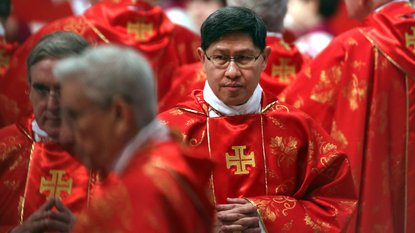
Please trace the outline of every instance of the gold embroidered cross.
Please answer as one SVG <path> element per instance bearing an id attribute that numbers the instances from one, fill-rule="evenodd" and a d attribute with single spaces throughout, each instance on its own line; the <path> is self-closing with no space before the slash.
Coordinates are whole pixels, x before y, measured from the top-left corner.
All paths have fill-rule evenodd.
<path id="1" fill-rule="evenodd" d="M 53 196 L 58 197 L 61 199 L 60 194 L 60 192 L 66 191 L 69 195 L 71 194 L 73 178 L 68 179 L 68 181 L 62 181 L 62 176 L 67 173 L 66 172 L 62 170 L 49 170 L 52 175 L 52 180 L 48 180 L 44 177 L 41 178 L 40 191 L 41 194 L 45 191 L 49 190 L 50 192 L 49 196 L 46 198 L 48 199 Z"/>
<path id="2" fill-rule="evenodd" d="M 4 49 L 0 49 L 0 66 L 8 67 L 8 66 L 10 62 L 10 56 L 4 56 L 5 51 Z"/>
<path id="3" fill-rule="evenodd" d="M 254 152 L 252 152 L 248 155 L 244 155 L 244 149 L 246 149 L 246 146 L 233 146 L 232 148 L 235 152 L 235 156 L 230 156 L 227 152 L 226 155 L 226 161 L 228 170 L 231 166 L 236 166 L 237 170 L 233 173 L 236 175 L 243 174 L 249 174 L 249 171 L 246 170 L 246 166 L 249 165 L 255 167 L 255 163 Z"/>
<path id="4" fill-rule="evenodd" d="M 409 33 L 405 33 L 406 45 L 409 48 L 410 45 L 414 45 L 413 53 L 414 52 L 415 54 L 415 27 L 411 27 L 411 28 L 413 35 L 409 35 Z"/>
<path id="5" fill-rule="evenodd" d="M 146 24 L 144 23 L 144 19 L 137 18 L 137 23 L 128 22 L 127 27 L 127 33 L 131 34 L 135 34 L 135 38 L 138 40 L 146 40 L 146 34 L 147 34 L 151 35 L 153 32 L 153 24 L 151 23 Z"/>
<path id="6" fill-rule="evenodd" d="M 289 63 L 291 59 L 287 58 L 281 58 L 279 59 L 281 64 L 280 66 L 272 65 L 272 77 L 280 76 L 281 78 L 280 77 L 281 82 L 287 82 L 289 81 L 288 78 L 289 75 L 295 75 L 295 65 L 289 66 L 288 63 Z"/>

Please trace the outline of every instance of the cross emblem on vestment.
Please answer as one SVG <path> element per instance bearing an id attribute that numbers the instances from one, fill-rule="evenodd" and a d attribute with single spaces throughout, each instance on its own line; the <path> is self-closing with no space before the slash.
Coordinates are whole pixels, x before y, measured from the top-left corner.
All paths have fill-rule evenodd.
<path id="1" fill-rule="evenodd" d="M 282 82 L 289 82 L 288 77 L 290 75 L 295 75 L 295 65 L 289 66 L 288 63 L 292 60 L 289 58 L 280 58 L 280 64 L 282 65 L 278 66 L 273 64 L 272 67 L 272 72 L 271 76 L 274 77 L 280 76 L 281 83 Z"/>
<path id="2" fill-rule="evenodd" d="M 153 24 L 151 23 L 147 23 L 149 24 L 144 23 L 144 19 L 137 18 L 137 22 L 136 23 L 128 22 L 127 25 L 127 33 L 131 34 L 135 34 L 135 38 L 138 40 L 146 40 L 146 35 L 150 35 L 149 36 L 153 33 Z"/>
<path id="3" fill-rule="evenodd" d="M 413 53 L 414 52 L 415 54 L 415 27 L 411 27 L 412 33 L 414 35 L 409 35 L 409 33 L 405 33 L 406 45 L 409 49 L 409 46 L 414 45 Z"/>
<path id="4" fill-rule="evenodd" d="M 71 194 L 73 178 L 70 178 L 66 181 L 62 181 L 62 176 L 67 173 L 66 172 L 62 170 L 49 170 L 52 175 L 52 180 L 48 180 L 44 177 L 41 178 L 40 191 L 41 194 L 45 191 L 49 190 L 50 192 L 49 196 L 46 198 L 48 199 L 53 196 L 58 197 L 61 199 L 60 194 L 60 192 L 66 191 L 69 195 Z"/>
<path id="5" fill-rule="evenodd" d="M 255 167 L 255 163 L 254 152 L 252 152 L 248 155 L 244 155 L 244 149 L 246 149 L 246 146 L 233 146 L 232 148 L 235 152 L 235 156 L 230 156 L 227 152 L 226 155 L 226 162 L 228 170 L 231 166 L 236 166 L 237 170 L 233 173 L 236 175 L 243 174 L 249 174 L 249 171 L 245 169 L 247 165 L 251 165 L 251 166 Z"/>
<path id="6" fill-rule="evenodd" d="M 5 51 L 4 49 L 0 49 L 0 66 L 8 67 L 7 66 L 9 65 L 10 61 L 10 56 L 4 56 Z"/>

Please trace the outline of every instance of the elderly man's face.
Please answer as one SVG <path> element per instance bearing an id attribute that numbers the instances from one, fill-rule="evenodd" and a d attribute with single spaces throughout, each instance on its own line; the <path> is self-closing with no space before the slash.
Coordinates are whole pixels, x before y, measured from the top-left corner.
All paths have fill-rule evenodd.
<path id="1" fill-rule="evenodd" d="M 262 54 L 260 49 L 254 46 L 252 39 L 247 33 L 239 32 L 232 32 L 223 36 L 218 40 L 211 44 L 207 50 L 205 55 L 203 50 L 199 48 L 198 52 L 205 71 L 207 75 L 207 80 L 212 90 L 217 97 L 227 105 L 234 106 L 246 103 L 252 95 L 259 81 L 261 73 L 266 67 L 268 57 L 271 49 L 267 47 Z M 225 66 L 218 66 L 218 59 L 226 59 L 226 57 L 239 57 L 236 61 L 232 59 Z M 248 63 L 244 57 L 248 57 L 253 58 Z"/>
<path id="2" fill-rule="evenodd" d="M 111 121 L 110 110 L 100 108 L 98 104 L 86 94 L 88 90 L 82 85 L 79 79 L 75 78 L 65 82 L 62 85 L 61 103 L 62 109 L 62 126 L 59 140 L 67 146 L 69 143 L 73 147 L 75 155 L 80 159 L 87 168 L 92 169 L 107 169 L 113 161 L 113 151 L 112 146 L 114 139 L 113 135 L 114 125 Z"/>
<path id="3" fill-rule="evenodd" d="M 39 128 L 46 132 L 51 137 L 58 140 L 61 123 L 59 98 L 60 90 L 60 85 L 54 77 L 52 69 L 56 62 L 56 60 L 54 59 L 47 58 L 40 61 L 30 68 L 31 75 L 30 94 L 30 99 L 33 106 L 34 116 Z"/>

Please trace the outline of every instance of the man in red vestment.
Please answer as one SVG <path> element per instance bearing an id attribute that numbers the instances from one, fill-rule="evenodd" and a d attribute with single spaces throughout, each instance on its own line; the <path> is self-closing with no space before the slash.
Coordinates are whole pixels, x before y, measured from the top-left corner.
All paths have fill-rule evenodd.
<path id="1" fill-rule="evenodd" d="M 344 33 L 338 37 L 311 63 L 310 67 L 300 73 L 295 82 L 282 93 L 281 98 L 306 112 L 323 126 L 349 156 L 354 180 L 359 196 L 358 211 L 349 228 L 351 232 L 415 232 L 415 156 L 414 116 L 415 59 L 413 38 L 415 30 L 414 8 L 406 1 L 374 0 L 359 1 L 355 0 L 347 0 L 346 2 L 350 16 L 363 21 L 363 26 Z"/>
<path id="2" fill-rule="evenodd" d="M 72 16 L 55 21 L 45 26 L 27 40 L 16 52 L 12 59 L 8 70 L 4 79 L 0 81 L 0 127 L 11 124 L 20 118 L 31 114 L 32 110 L 28 96 L 24 94 L 28 87 L 26 83 L 26 68 L 23 63 L 32 48 L 41 37 L 52 32 L 60 30 L 74 32 L 83 37 L 91 44 L 106 43 L 124 44 L 135 48 L 140 51 L 149 59 L 157 81 L 157 96 L 159 100 L 170 90 L 172 73 L 182 65 L 198 61 L 196 50 L 201 41 L 199 36 L 180 26 L 173 24 L 158 6 L 154 7 L 141 0 L 136 1 L 130 0 L 107 0 L 95 4 L 80 16 Z"/>
<path id="3" fill-rule="evenodd" d="M 231 232 L 235 231 L 252 232 L 344 232 L 353 214 L 356 203 L 356 196 L 347 156 L 340 151 L 326 132 L 304 113 L 279 101 L 276 97 L 263 91 L 259 83 L 261 72 L 265 69 L 270 51 L 270 47 L 265 47 L 266 29 L 260 17 L 247 8 L 231 6 L 219 10 L 208 17 L 201 28 L 202 46 L 198 50 L 199 56 L 207 75 L 207 81 L 203 90 L 196 90 L 175 108 L 158 115 L 160 121 L 181 132 L 182 139 L 196 149 L 195 154 L 202 157 L 201 150 L 208 154 L 211 160 L 217 163 L 211 175 L 211 187 L 216 203 L 216 232 Z"/>
<path id="4" fill-rule="evenodd" d="M 275 0 L 228 0 L 228 5 L 238 5 L 251 9 L 261 16 L 267 29 L 267 33 L 266 44 L 272 48 L 271 53 L 268 59 L 268 63 L 266 68 L 263 72 L 260 79 L 260 84 L 269 94 L 278 95 L 288 84 L 294 80 L 295 76 L 310 60 L 301 54 L 296 46 L 285 42 L 282 37 L 283 27 L 283 20 L 287 10 L 287 1 Z M 175 74 L 173 78 L 172 89 L 159 103 L 160 112 L 170 109 L 183 100 L 192 90 L 199 89 L 203 89 L 206 81 L 206 75 L 200 62 L 182 66 Z"/>
<path id="5" fill-rule="evenodd" d="M 54 69 L 54 73 L 61 82 L 62 90 L 62 97 L 61 101 L 64 118 L 60 140 L 69 143 L 73 143 L 75 152 L 88 168 L 101 169 L 107 173 L 114 171 L 119 176 L 120 182 L 104 188 L 102 197 L 93 200 L 88 210 L 81 214 L 73 232 L 210 232 L 213 209 L 212 201 L 207 195 L 211 165 L 209 159 L 199 159 L 184 155 L 179 142 L 174 139 L 168 129 L 156 120 L 156 101 L 152 73 L 149 64 L 144 57 L 138 54 L 133 49 L 106 45 L 85 52 L 81 56 L 67 59 L 58 64 Z"/>
<path id="6" fill-rule="evenodd" d="M 30 230 L 34 232 L 42 232 L 48 228 L 66 232 L 74 221 L 74 215 L 86 206 L 90 197 L 96 189 L 92 187 L 96 182 L 96 174 L 87 171 L 83 165 L 76 160 L 56 143 L 59 136 L 60 125 L 59 86 L 52 73 L 52 68 L 58 59 L 79 53 L 90 45 L 83 39 L 72 32 L 56 32 L 45 37 L 34 47 L 28 58 L 28 79 L 30 86 L 30 92 L 29 96 L 34 108 L 34 117 L 22 121 L 18 124 L 11 125 L 0 130 L 0 227 L 0 232 L 26 232 Z"/>

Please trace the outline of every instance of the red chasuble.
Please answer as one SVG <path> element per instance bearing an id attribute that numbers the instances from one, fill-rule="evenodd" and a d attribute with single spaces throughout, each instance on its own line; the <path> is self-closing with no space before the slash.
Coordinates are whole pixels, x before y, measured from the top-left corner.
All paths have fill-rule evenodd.
<path id="1" fill-rule="evenodd" d="M 282 93 L 282 98 L 309 114 L 323 126 L 339 144 L 349 157 L 355 184 L 359 195 L 359 204 L 357 218 L 352 221 L 349 232 L 415 232 L 415 160 L 415 71 L 415 19 L 411 18 L 415 12 L 408 2 L 399 2 L 386 6 L 381 12 L 370 14 L 364 21 L 365 26 L 349 31 L 335 39 L 298 77 L 296 81 Z"/>
<path id="2" fill-rule="evenodd" d="M 199 151 L 204 151 L 216 165 L 212 173 L 211 188 L 214 195 L 216 204 L 225 204 L 227 197 L 236 198 L 246 198 L 258 207 L 259 216 L 268 232 L 340 232 L 345 230 L 356 206 L 356 196 L 347 156 L 340 152 L 326 132 L 304 113 L 290 106 L 280 102 L 273 96 L 264 92 L 262 98 L 262 112 L 258 114 L 243 115 L 230 117 L 219 117 L 209 118 L 208 113 L 209 105 L 203 100 L 202 90 L 195 90 L 186 100 L 173 109 L 165 112 L 158 116 L 161 122 L 181 132 L 183 140 Z M 203 152 L 197 155 L 204 156 Z"/>
<path id="3" fill-rule="evenodd" d="M 14 124 L 6 127 L 0 130 L 0 197 L 0 232 L 6 232 L 26 220 L 30 215 L 36 211 L 46 202 L 49 197 L 54 196 L 59 197 L 63 203 L 76 215 L 87 206 L 88 199 L 92 194 L 93 187 L 97 180 L 97 175 L 89 172 L 77 161 L 69 154 L 60 148 L 56 143 L 50 142 L 34 142 L 31 124 L 33 120 L 33 118 L 26 121 L 26 125 L 20 125 Z"/>
<path id="4" fill-rule="evenodd" d="M 296 74 L 309 62 L 309 58 L 303 56 L 295 45 L 289 45 L 279 38 L 268 36 L 266 39 L 267 46 L 271 46 L 272 50 L 268 61 L 267 68 L 261 74 L 260 83 L 261 87 L 269 93 L 277 96 L 288 84 L 294 80 Z M 203 89 L 206 79 L 206 75 L 200 62 L 196 62 L 196 63 L 185 65 L 176 71 L 172 78 L 171 91 L 160 100 L 158 106 L 159 112 L 163 112 L 176 106 L 176 104 L 182 101 L 195 89 Z"/>
<path id="5" fill-rule="evenodd" d="M 208 160 L 193 158 L 184 155 L 177 142 L 170 140 L 155 144 L 146 142 L 146 147 L 137 151 L 127 167 L 120 176 L 120 182 L 104 188 L 104 195 L 100 198 L 93 200 L 89 209 L 80 216 L 73 232 L 129 232 L 133 233 L 140 232 L 175 232 L 192 233 L 196 232 L 211 233 L 213 210 L 213 202 L 208 197 L 209 185 L 208 181 L 212 163 Z"/>
<path id="6" fill-rule="evenodd" d="M 14 123 L 23 116 L 29 116 L 32 112 L 32 107 L 25 90 L 29 90 L 27 79 L 26 58 L 40 38 L 54 31 L 72 31 L 83 37 L 92 45 L 99 43 L 111 43 L 131 46 L 142 52 L 149 60 L 153 69 L 157 83 L 157 96 L 159 100 L 171 89 L 171 77 L 175 70 L 180 66 L 198 61 L 197 48 L 200 44 L 200 37 L 192 32 L 171 22 L 159 7 L 153 7 L 142 1 L 113 0 L 114 4 L 109 1 L 98 2 L 80 16 L 72 16 L 55 21 L 45 26 L 27 40 L 16 52 L 12 59 L 4 79 L 0 83 L 0 127 Z"/>
<path id="7" fill-rule="evenodd" d="M 266 87 L 271 87 L 265 89 L 268 93 L 272 94 L 277 95 L 289 84 L 295 79 L 295 75 L 299 72 L 309 63 L 310 59 L 299 52 L 298 48 L 295 45 L 286 43 L 285 41 L 277 37 L 271 36 L 266 37 L 266 44 L 271 47 L 272 51 L 269 57 L 266 69 L 264 71 L 268 76 L 261 75 L 261 86 L 265 88 Z"/>

